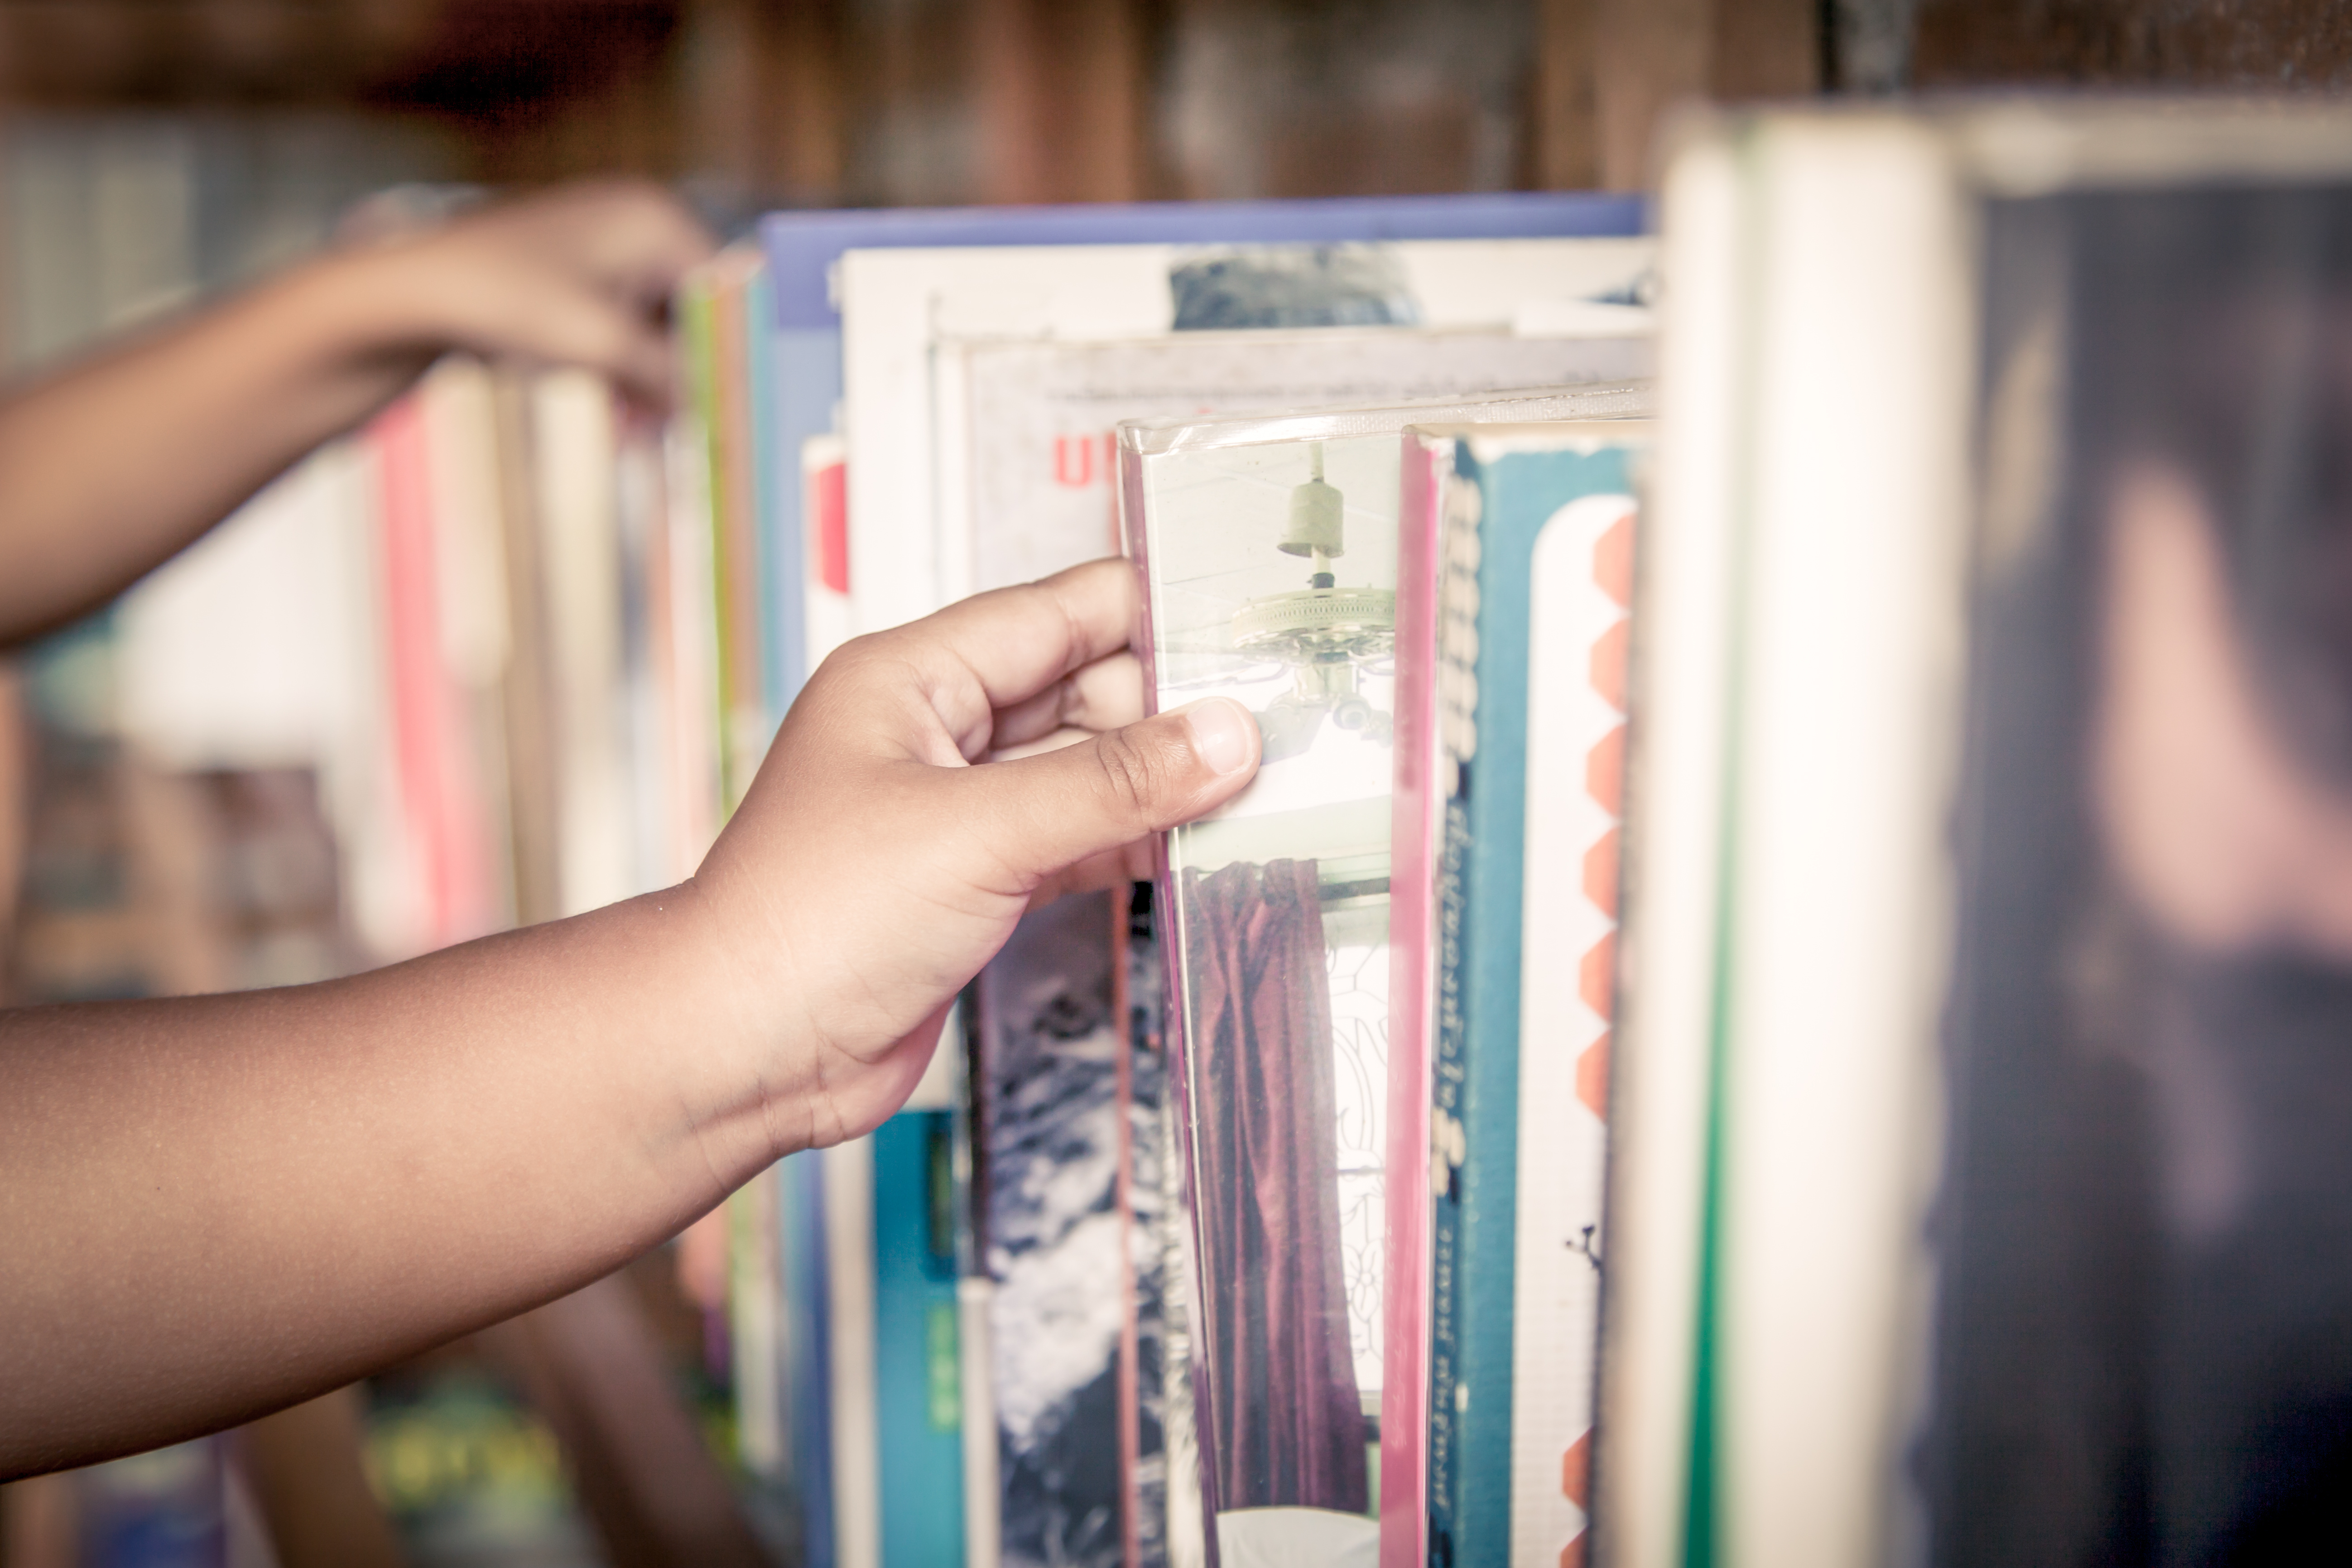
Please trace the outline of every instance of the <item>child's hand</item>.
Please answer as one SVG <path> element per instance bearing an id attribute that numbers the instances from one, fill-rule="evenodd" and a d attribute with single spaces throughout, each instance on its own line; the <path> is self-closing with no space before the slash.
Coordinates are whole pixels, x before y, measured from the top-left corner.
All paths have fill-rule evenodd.
<path id="1" fill-rule="evenodd" d="M 710 237 L 677 201 L 654 184 L 614 182 L 567 186 L 551 193 L 492 205 L 438 227 L 350 256 L 403 336 L 412 336 L 435 353 L 456 347 L 485 356 L 580 366 L 604 373 L 638 402 L 659 408 L 671 399 L 674 374 L 666 313 L 669 298 L 686 271 L 711 253 Z"/>
<path id="2" fill-rule="evenodd" d="M 870 1130 L 897 1110 L 923 1071 L 950 1000 L 1003 943 L 1026 908 L 1061 892 L 1145 873 L 1146 836 L 1195 818 L 1228 800 L 1254 776 L 1261 747 L 1255 721 L 1240 704 L 1218 698 L 1141 721 L 1142 675 L 1127 649 L 1138 592 L 1131 565 L 1105 560 L 1033 584 L 981 595 L 910 626 L 856 640 L 827 659 L 792 710 L 757 779 L 696 878 L 737 994 L 777 1151 L 832 1143 Z M 993 762 L 1067 731 L 1074 744 Z"/>

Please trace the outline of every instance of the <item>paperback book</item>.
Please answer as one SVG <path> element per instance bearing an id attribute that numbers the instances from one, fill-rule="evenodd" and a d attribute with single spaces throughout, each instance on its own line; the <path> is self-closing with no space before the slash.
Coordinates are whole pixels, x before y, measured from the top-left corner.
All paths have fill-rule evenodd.
<path id="1" fill-rule="evenodd" d="M 1623 416 L 1645 406 L 1641 387 L 1505 395 L 1472 402 L 1311 414 L 1128 423 L 1120 428 L 1120 476 L 1129 543 L 1145 580 L 1147 694 L 1159 710 L 1216 694 L 1240 700 L 1258 716 L 1265 761 L 1250 788 L 1207 819 L 1168 835 L 1160 895 L 1167 913 L 1171 1088 L 1193 1215 L 1193 1274 L 1201 1310 L 1190 1329 L 1204 1503 L 1225 1561 L 1354 1562 L 1374 1549 L 1372 1469 L 1381 1410 L 1389 1084 L 1391 841 L 1402 430 L 1416 421 Z"/>

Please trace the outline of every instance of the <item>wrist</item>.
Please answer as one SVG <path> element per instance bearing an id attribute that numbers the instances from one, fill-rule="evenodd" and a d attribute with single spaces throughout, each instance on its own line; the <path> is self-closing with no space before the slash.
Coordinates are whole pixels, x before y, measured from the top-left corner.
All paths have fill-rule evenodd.
<path id="1" fill-rule="evenodd" d="M 812 1146 L 823 1136 L 812 1115 L 824 1095 L 808 1020 L 796 1005 L 803 993 L 791 977 L 786 955 L 754 933 L 758 920 L 731 906 L 708 879 L 700 876 L 585 918 L 617 917 L 626 922 L 626 944 L 652 958 L 646 994 L 656 999 L 652 1036 L 662 1043 L 650 1056 L 663 1090 L 685 1113 L 713 1169 L 733 1185 L 788 1153 Z"/>

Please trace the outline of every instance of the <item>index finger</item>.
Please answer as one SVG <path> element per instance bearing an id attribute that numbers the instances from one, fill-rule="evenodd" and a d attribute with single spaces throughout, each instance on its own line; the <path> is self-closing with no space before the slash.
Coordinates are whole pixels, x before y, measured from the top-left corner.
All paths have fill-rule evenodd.
<path id="1" fill-rule="evenodd" d="M 1111 558 L 1079 565 L 1036 583 L 978 595 L 914 623 L 881 634 L 877 639 L 918 671 L 929 703 L 971 756 L 973 745 L 986 746 L 994 711 L 1019 704 L 1089 663 L 1127 647 L 1139 603 L 1135 569 L 1124 559 Z"/>

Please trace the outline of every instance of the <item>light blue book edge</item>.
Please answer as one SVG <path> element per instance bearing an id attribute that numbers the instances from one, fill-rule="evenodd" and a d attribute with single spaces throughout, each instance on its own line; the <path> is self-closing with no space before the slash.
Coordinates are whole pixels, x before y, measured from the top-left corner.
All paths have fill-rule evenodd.
<path id="1" fill-rule="evenodd" d="M 950 1111 L 904 1111 L 887 1120 L 873 1137 L 876 1331 L 876 1405 L 881 1478 L 881 1562 L 884 1568 L 953 1568 L 964 1561 L 963 1443 L 956 1367 L 957 1294 L 953 1237 L 936 1235 L 936 1183 L 946 1175 Z"/>
<path id="2" fill-rule="evenodd" d="M 1480 488 L 1475 758 L 1464 768 L 1462 790 L 1447 801 L 1448 839 L 1460 838 L 1459 857 L 1445 871 L 1463 921 L 1447 966 L 1462 1014 L 1458 1029 L 1440 1031 L 1438 1076 L 1457 1080 L 1463 1138 L 1458 1205 L 1437 1204 L 1433 1249 L 1453 1261 L 1442 1282 L 1451 1298 L 1434 1303 L 1433 1366 L 1453 1373 L 1433 1379 L 1431 1407 L 1433 1561 L 1440 1526 L 1449 1531 L 1453 1568 L 1509 1568 L 1510 1544 L 1513 1327 L 1516 1274 L 1522 923 L 1527 797 L 1527 741 L 1534 549 L 1546 523 L 1569 503 L 1584 496 L 1628 493 L 1632 479 L 1626 450 L 1517 452 L 1482 462 L 1465 439 L 1455 444 L 1454 471 Z"/>

